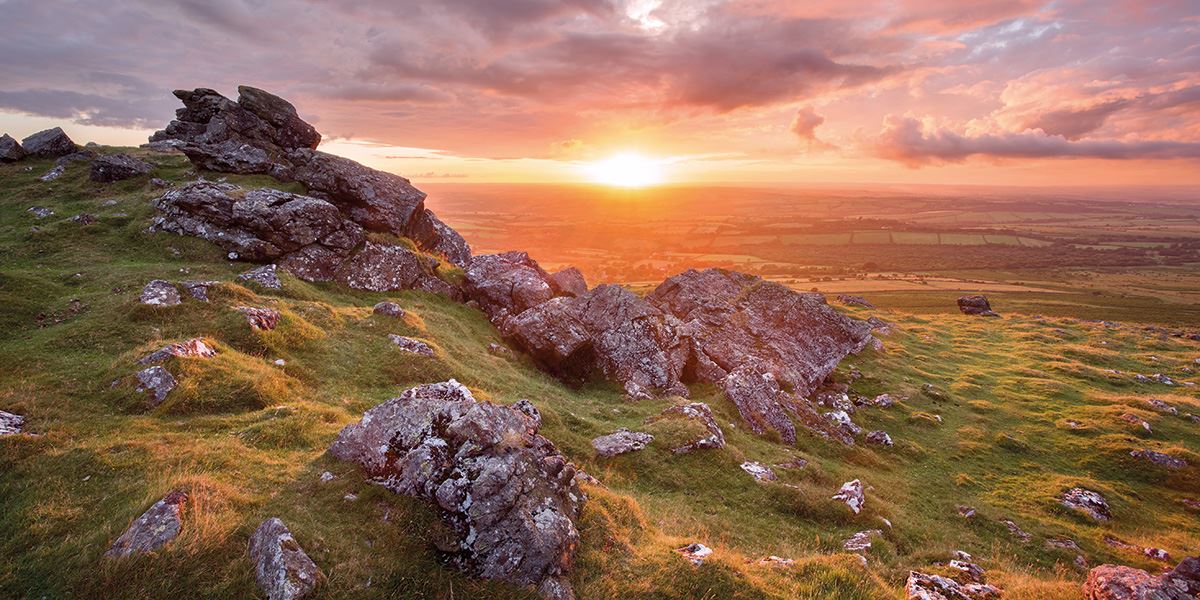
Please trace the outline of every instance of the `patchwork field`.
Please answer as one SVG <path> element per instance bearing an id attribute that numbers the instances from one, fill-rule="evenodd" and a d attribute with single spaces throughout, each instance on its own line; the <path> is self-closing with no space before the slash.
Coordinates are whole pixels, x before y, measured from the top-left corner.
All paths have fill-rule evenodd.
<path id="1" fill-rule="evenodd" d="M 858 318 L 876 316 L 894 324 L 882 347 L 845 360 L 834 376 L 858 396 L 892 395 L 894 407 L 860 407 L 853 419 L 866 429 L 888 431 L 896 446 L 844 446 L 803 434 L 794 448 L 744 430 L 732 405 L 712 386 L 692 386 L 691 398 L 710 404 L 728 439 L 727 448 L 676 456 L 668 448 L 686 433 L 648 420 L 681 398 L 629 402 L 615 385 L 598 381 L 573 388 L 549 377 L 522 355 L 497 356 L 486 349 L 502 339 L 480 311 L 419 291 L 380 295 L 285 277 L 276 293 L 234 279 L 247 268 L 201 240 L 146 232 L 160 190 L 141 178 L 110 185 L 92 184 L 81 165 L 49 183 L 36 179 L 51 162 L 0 165 L 0 409 L 26 415 L 29 435 L 0 437 L 0 598 L 204 598 L 257 597 L 246 546 L 250 533 L 266 516 L 281 516 L 326 577 L 316 593 L 321 598 L 533 598 L 533 592 L 468 578 L 438 561 L 438 518 L 427 505 L 368 483 L 354 466 L 325 454 L 338 431 L 373 406 L 413 385 L 456 378 L 481 398 L 505 405 L 529 398 L 543 415 L 543 434 L 600 483 L 588 486 L 573 584 L 579 598 L 898 598 L 910 568 L 940 572 L 956 550 L 970 552 L 1008 599 L 1078 599 L 1086 565 L 1114 562 L 1158 571 L 1168 564 L 1146 556 L 1144 548 L 1165 549 L 1174 559 L 1200 553 L 1200 424 L 1191 415 L 1200 415 L 1200 342 L 1149 325 L 1194 326 L 1200 319 L 1195 266 L 1146 253 L 1147 267 L 974 271 L 968 261 L 929 279 L 815 281 L 792 273 L 795 288 L 864 293 L 879 309 L 837 307 Z M 136 516 L 171 489 L 191 495 L 179 539 L 156 554 L 116 561 L 103 558 L 105 550 Z M 168 402 L 149 410 L 129 379 L 138 358 L 168 343 L 198 337 L 219 351 L 210 359 L 171 358 L 181 386 Z M 517 215 L 457 217 L 447 203 L 444 217 L 482 251 L 527 234 L 522 245 L 579 233 L 577 219 L 535 231 L 513 229 Z M 216 279 L 210 300 L 161 309 L 138 304 L 141 286 L 154 279 Z M 651 432 L 657 439 L 643 451 L 608 459 L 596 457 L 589 440 L 622 426 Z M 1103 493 L 1112 508 L 1113 519 L 1099 523 L 1059 505 L 1058 495 L 1076 485 Z M 1003 319 L 964 317 L 953 306 L 960 291 L 987 291 Z M 617 262 L 599 240 L 607 231 L 581 237 L 574 252 L 537 254 L 549 265 L 582 255 Z M 283 316 L 274 331 L 252 331 L 235 306 L 272 306 Z M 140 153 L 158 164 L 153 176 L 177 183 L 192 178 L 182 156 Z M 857 516 L 831 497 L 843 482 L 858 478 L 866 485 L 866 508 Z M 1020 234 L 906 233 L 988 241 L 987 249 L 1027 245 Z M 739 467 L 745 460 L 780 466 L 799 460 L 802 468 L 776 468 L 780 481 L 760 484 Z M 430 343 L 434 357 L 401 353 L 386 339 L 393 332 Z M 864 559 L 843 550 L 843 541 L 859 531 L 879 529 Z M 695 541 L 714 548 L 713 558 L 694 568 L 674 551 Z M 1187 462 L 1174 470 L 1129 455 L 1147 448 Z M 1058 212 L 986 212 L 990 219 L 1045 221 Z M 371 313 L 373 303 L 392 298 L 409 313 L 400 320 Z M 722 264 L 762 256 L 761 252 L 696 254 Z M 1164 374 L 1178 385 L 1138 381 L 1137 375 Z M 875 245 L 898 234 L 874 232 L 862 238 Z M 772 555 L 796 561 L 788 567 L 759 562 Z M 228 176 L 244 185 L 266 185 L 263 178 Z M 1014 535 L 1003 518 L 1030 535 L 1027 542 Z M 34 205 L 54 211 L 43 219 L 28 211 Z M 1164 401 L 1176 414 L 1151 406 L 1150 398 Z M 973 518 L 960 517 L 960 505 L 976 509 Z M 1078 550 L 1047 543 L 1069 538 Z"/>

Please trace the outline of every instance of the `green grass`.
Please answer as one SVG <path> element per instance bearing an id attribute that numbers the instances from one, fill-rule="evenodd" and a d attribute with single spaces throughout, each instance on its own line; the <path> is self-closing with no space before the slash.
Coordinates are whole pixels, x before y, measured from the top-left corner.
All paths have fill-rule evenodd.
<path id="1" fill-rule="evenodd" d="M 324 454 L 337 432 L 368 408 L 412 385 L 456 377 L 483 399 L 505 404 L 529 397 L 544 413 L 543 434 L 605 486 L 592 486 L 580 525 L 583 539 L 572 578 L 580 598 L 898 598 L 908 568 L 926 569 L 958 549 L 973 553 L 1009 598 L 1076 598 L 1084 574 L 1070 567 L 1075 555 L 1043 545 L 1050 535 L 1075 538 L 1092 564 L 1119 562 L 1154 569 L 1159 565 L 1104 544 L 1106 534 L 1183 556 L 1200 546 L 1200 519 L 1179 500 L 1200 495 L 1200 425 L 1149 410 L 1145 398 L 1160 397 L 1187 412 L 1200 413 L 1194 389 L 1137 384 L 1104 371 L 1163 372 L 1185 380 L 1200 343 L 1077 321 L 1102 310 L 1083 294 L 1056 295 L 1060 312 L 1037 320 L 1017 296 L 998 298 L 1003 321 L 955 315 L 953 299 L 881 294 L 879 315 L 899 326 L 882 351 L 845 360 L 838 377 L 857 367 L 856 394 L 909 396 L 891 409 L 862 409 L 853 417 L 863 428 L 888 430 L 896 447 L 845 447 L 804 435 L 794 448 L 746 432 L 732 407 L 713 386 L 693 386 L 692 397 L 711 405 L 729 440 L 727 449 L 676 456 L 669 451 L 690 426 L 673 420 L 645 423 L 678 398 L 629 403 L 610 382 L 566 387 L 518 356 L 498 358 L 485 349 L 500 337 L 479 311 L 419 291 L 378 295 L 283 276 L 284 290 L 273 293 L 232 283 L 248 265 L 226 262 L 218 249 L 200 240 L 145 232 L 158 193 L 145 178 L 104 186 L 87 182 L 85 165 L 75 164 L 53 184 L 35 180 L 51 162 L 0 165 L 0 320 L 0 409 L 25 414 L 31 436 L 0 438 L 0 598 L 73 598 L 256 597 L 246 540 L 262 518 L 281 516 L 326 576 L 320 598 L 533 598 L 532 591 L 468 578 L 439 563 L 431 548 L 439 520 L 427 505 L 366 483 L 354 467 Z M 182 535 L 158 554 L 118 562 L 101 558 L 105 548 L 148 506 L 172 488 L 191 492 Z M 181 382 L 165 404 L 151 410 L 129 382 L 137 358 L 163 345 L 194 337 L 208 339 L 220 352 L 211 359 L 172 359 L 165 365 Z M 136 302 L 142 285 L 151 278 L 221 280 L 208 305 L 188 299 L 179 307 L 149 309 Z M 654 432 L 659 438 L 644 451 L 607 460 L 594 457 L 589 440 L 622 426 Z M 1117 518 L 1095 524 L 1057 506 L 1055 495 L 1077 484 L 1105 493 Z M 804 470 L 780 470 L 780 484 L 758 484 L 737 466 L 747 459 L 775 465 L 801 456 L 810 462 Z M 865 567 L 840 550 L 842 540 L 858 530 L 883 528 Z M 866 510 L 856 516 L 828 497 L 853 477 L 868 485 Z M 1127 452 L 1145 446 L 1187 459 L 1191 466 L 1171 473 L 1133 460 Z M 255 332 L 233 306 L 272 306 L 284 315 L 276 331 Z M 417 337 L 435 347 L 434 358 L 398 353 L 386 340 L 388 332 Z M 715 548 L 715 557 L 700 568 L 684 563 L 672 550 L 695 540 Z M 191 167 L 179 156 L 149 155 L 159 165 L 153 176 L 184 182 Z M 389 297 L 409 311 L 402 321 L 371 314 L 370 306 Z M 1000 518 L 1012 518 L 1036 538 L 1026 545 L 1010 537 Z M 757 560 L 771 554 L 797 559 L 793 568 L 759 566 Z M 1119 418 L 1128 411 L 1152 423 L 1151 435 Z M 25 211 L 31 205 L 50 206 L 57 214 L 40 222 Z M 956 504 L 974 505 L 980 514 L 969 522 L 955 513 Z M 1135 322 L 1147 308 L 1132 304 L 1120 317 Z M 84 227 L 68 219 L 83 211 L 100 220 Z M 237 184 L 264 185 L 265 178 L 229 176 Z M 945 397 L 922 395 L 925 382 L 934 383 Z M 317 479 L 327 469 L 338 476 L 328 484 Z"/>

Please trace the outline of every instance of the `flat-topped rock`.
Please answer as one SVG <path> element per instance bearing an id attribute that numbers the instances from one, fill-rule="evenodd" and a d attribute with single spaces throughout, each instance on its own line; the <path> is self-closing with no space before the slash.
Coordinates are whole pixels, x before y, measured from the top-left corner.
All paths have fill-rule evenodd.
<path id="1" fill-rule="evenodd" d="M 143 304 L 154 306 L 175 306 L 181 303 L 180 295 L 177 288 L 171 282 L 164 280 L 157 279 L 149 282 L 145 285 L 138 300 Z"/>
<path id="2" fill-rule="evenodd" d="M 90 167 L 89 177 L 92 182 L 107 183 L 123 180 L 149 173 L 154 169 L 153 165 L 145 161 L 127 154 L 101 155 L 93 160 Z"/>
<path id="3" fill-rule="evenodd" d="M 595 438 L 590 442 L 598 456 L 607 458 L 643 449 L 653 441 L 654 437 L 649 433 L 631 431 L 626 428 L 622 428 L 613 433 Z"/>
<path id="4" fill-rule="evenodd" d="M 388 334 L 388 339 L 401 350 L 407 352 L 427 356 L 434 356 L 434 349 L 424 342 L 416 339 L 395 334 Z"/>

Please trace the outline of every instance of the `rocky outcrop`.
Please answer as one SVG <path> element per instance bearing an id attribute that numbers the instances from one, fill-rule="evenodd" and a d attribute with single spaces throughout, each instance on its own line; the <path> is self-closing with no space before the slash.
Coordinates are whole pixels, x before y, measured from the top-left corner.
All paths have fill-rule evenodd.
<path id="1" fill-rule="evenodd" d="M 145 161 L 126 154 L 102 155 L 91 162 L 89 177 L 92 182 L 105 183 L 118 181 L 149 173 L 154 169 L 153 165 Z"/>
<path id="2" fill-rule="evenodd" d="M 822 295 L 796 292 L 779 284 L 765 281 L 758 277 L 721 269 L 710 269 L 703 271 L 691 270 L 666 280 L 646 298 L 651 304 L 683 322 L 679 335 L 687 341 L 688 379 L 717 383 L 738 367 L 755 362 L 801 397 L 810 395 L 845 356 L 860 350 L 870 341 L 870 325 L 845 317 L 827 305 Z"/>
<path id="3" fill-rule="evenodd" d="M 673 454 L 683 454 L 700 449 L 717 449 L 724 448 L 726 442 L 725 437 L 710 408 L 707 404 L 699 402 L 670 406 L 656 417 L 652 418 L 651 422 L 674 416 L 679 416 L 698 421 L 707 429 L 707 434 L 672 449 Z"/>
<path id="4" fill-rule="evenodd" d="M 265 289 L 276 290 L 282 289 L 282 283 L 278 277 L 276 264 L 267 264 L 252 269 L 242 273 L 237 276 L 237 280 L 248 283 L 252 283 Z"/>
<path id="5" fill-rule="evenodd" d="M 1200 596 L 1200 557 L 1189 557 L 1184 559 L 1173 569 L 1161 575 L 1152 575 L 1143 570 L 1125 566 L 1108 564 L 1097 566 L 1090 571 L 1083 589 L 1085 600 L 1193 600 Z"/>
<path id="6" fill-rule="evenodd" d="M 982 600 L 990 598 L 999 598 L 1000 590 L 988 584 L 980 583 L 968 583 L 964 584 L 949 578 L 934 574 L 911 571 L 905 585 L 906 600 Z"/>
<path id="7" fill-rule="evenodd" d="M 848 444 L 853 444 L 854 440 L 851 434 L 838 423 L 818 413 L 810 402 L 783 389 L 777 377 L 761 363 L 752 361 L 735 369 L 724 378 L 723 385 L 725 396 L 732 402 L 751 431 L 761 435 L 770 430 L 775 431 L 784 443 L 792 444 L 796 442 L 796 422 L 814 434 Z"/>
<path id="8" fill-rule="evenodd" d="M 407 352 L 427 356 L 434 356 L 434 349 L 424 342 L 413 338 L 392 334 L 388 334 L 388 339 L 401 350 Z"/>
<path id="9" fill-rule="evenodd" d="M 6 133 L 0 137 L 0 163 L 7 162 L 14 162 L 20 160 L 29 154 L 19 142 Z"/>
<path id="10" fill-rule="evenodd" d="M 550 275 L 550 285 L 557 295 L 569 296 L 576 297 L 588 293 L 588 286 L 584 277 L 580 271 L 574 267 L 568 267 Z"/>
<path id="11" fill-rule="evenodd" d="M 992 310 L 986 297 L 982 295 L 972 295 L 961 297 L 957 301 L 957 305 L 961 312 L 968 315 L 995 317 L 1001 316 Z"/>
<path id="12" fill-rule="evenodd" d="M 1129 452 L 1132 457 L 1141 459 L 1156 465 L 1162 466 L 1171 469 L 1180 469 L 1186 467 L 1187 463 L 1185 460 L 1163 453 L 1147 449 L 1143 449 Z"/>
<path id="13" fill-rule="evenodd" d="M 171 282 L 164 280 L 152 280 L 145 285 L 140 295 L 139 299 L 142 304 L 154 306 L 174 306 L 181 304 L 181 300 L 178 290 Z"/>
<path id="14" fill-rule="evenodd" d="M 411 238 L 424 250 L 442 255 L 457 266 L 465 266 L 470 257 L 469 247 L 461 236 L 424 207 L 425 194 L 403 177 L 370 168 L 351 160 L 315 150 L 321 138 L 314 128 L 299 117 L 295 108 L 283 99 L 256 88 L 240 85 L 238 101 L 234 102 L 210 89 L 178 90 L 174 93 L 184 104 L 175 121 L 151 137 L 151 144 L 176 139 L 178 147 L 198 168 L 221 172 L 269 174 L 283 181 L 295 181 L 305 185 L 309 195 L 329 202 L 350 221 L 366 229 Z"/>
<path id="15" fill-rule="evenodd" d="M 622 428 L 613 433 L 595 438 L 590 442 L 599 457 L 608 458 L 627 453 L 642 450 L 653 441 L 654 437 L 649 433 L 631 431 L 627 428 Z"/>
<path id="16" fill-rule="evenodd" d="M 627 395 L 634 400 L 666 395 L 688 396 L 687 388 L 680 382 L 683 366 L 683 350 L 676 332 L 674 320 L 627 290 L 616 285 L 602 285 L 579 297 L 562 296 L 551 299 L 501 322 L 501 330 L 545 368 L 567 378 L 583 379 L 593 374 L 599 374 L 622 384 Z"/>
<path id="17" fill-rule="evenodd" d="M 465 269 L 464 291 L 468 297 L 478 303 L 481 309 L 497 325 L 503 324 L 507 319 L 550 300 L 555 294 L 549 275 L 526 252 L 509 252 L 500 254 L 474 256 Z"/>
<path id="18" fill-rule="evenodd" d="M 362 421 L 345 427 L 329 450 L 334 457 L 357 463 L 380 484 L 396 492 L 421 498 L 436 504 L 453 536 L 438 547 L 450 560 L 474 575 L 524 585 L 539 585 L 545 594 L 563 592 L 579 539 L 576 523 L 584 497 L 576 481 L 576 469 L 539 433 L 536 421 L 517 409 L 476 401 L 466 388 L 454 380 L 416 387 L 366 412 Z"/>
<path id="19" fill-rule="evenodd" d="M 431 257 L 414 252 L 403 246 L 385 244 L 368 241 L 352 256 L 339 266 L 333 278 L 351 288 L 375 291 L 387 291 L 407 289 L 423 290 L 456 299 L 461 298 L 461 290 L 438 277 L 438 262 Z"/>
<path id="20" fill-rule="evenodd" d="M 181 513 L 182 509 L 188 498 L 187 494 L 176 490 L 158 501 L 134 521 L 124 533 L 114 542 L 105 555 L 109 557 L 124 557 L 156 551 L 175 538 L 182 529 Z"/>
<path id="21" fill-rule="evenodd" d="M 185 341 L 168 345 L 145 356 L 138 360 L 136 364 L 143 365 L 161 363 L 173 357 L 208 358 L 216 354 L 216 349 L 209 345 L 201 338 L 194 338 Z"/>
<path id="22" fill-rule="evenodd" d="M 279 518 L 269 518 L 260 525 L 251 536 L 248 551 L 255 568 L 255 578 L 260 588 L 269 600 L 300 600 L 308 596 L 315 588 L 322 575 L 315 564 L 301 548 L 286 525 Z"/>
<path id="23" fill-rule="evenodd" d="M 24 424 L 25 420 L 23 416 L 3 411 L 0 411 L 0 436 L 15 435 L 20 433 Z"/>
<path id="24" fill-rule="evenodd" d="M 834 500 L 843 501 L 856 515 L 861 511 L 865 503 L 865 497 L 863 485 L 860 480 L 857 479 L 844 483 L 837 493 L 831 498 Z"/>
<path id="25" fill-rule="evenodd" d="M 373 310 L 374 314 L 398 318 L 403 318 L 406 314 L 403 308 L 401 308 L 399 304 L 389 301 L 382 301 L 374 305 Z"/>
<path id="26" fill-rule="evenodd" d="M 776 481 L 778 477 L 770 467 L 757 461 L 746 461 L 740 464 L 740 468 L 752 477 L 757 481 L 762 482 Z"/>
<path id="27" fill-rule="evenodd" d="M 861 296 L 844 294 L 839 294 L 836 299 L 843 304 L 850 306 L 859 306 L 867 308 L 874 309 L 874 305 Z"/>
<path id="28" fill-rule="evenodd" d="M 77 146 L 59 126 L 32 134 L 23 139 L 21 145 L 28 154 L 38 158 L 55 158 L 71 154 L 77 151 Z"/>

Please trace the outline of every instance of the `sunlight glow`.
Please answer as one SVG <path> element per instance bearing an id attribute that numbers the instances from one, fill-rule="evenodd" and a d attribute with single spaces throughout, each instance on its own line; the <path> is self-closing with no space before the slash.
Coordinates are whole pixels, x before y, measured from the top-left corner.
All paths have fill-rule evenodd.
<path id="1" fill-rule="evenodd" d="M 601 184 L 622 187 L 643 187 L 663 182 L 662 161 L 650 158 L 634 153 L 622 153 L 598 162 L 588 164 L 584 166 L 584 171 L 593 182 Z"/>

